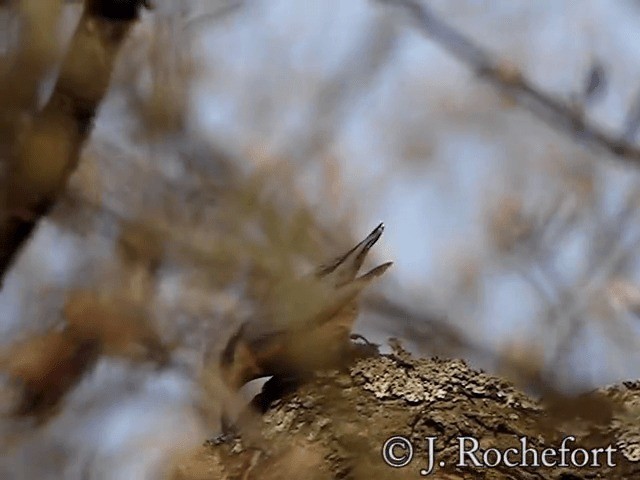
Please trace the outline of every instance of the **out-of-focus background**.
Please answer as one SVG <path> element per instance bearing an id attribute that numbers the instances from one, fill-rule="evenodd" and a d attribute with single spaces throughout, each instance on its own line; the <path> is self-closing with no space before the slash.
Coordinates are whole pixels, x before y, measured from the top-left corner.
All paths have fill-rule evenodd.
<path id="1" fill-rule="evenodd" d="M 300 274 L 351 246 L 382 220 L 387 230 L 373 252 L 376 261 L 394 260 L 394 266 L 366 297 L 356 329 L 379 344 L 394 336 L 416 353 L 458 356 L 496 372 L 506 365 L 527 365 L 553 386 L 571 393 L 640 376 L 639 177 L 636 135 L 640 121 L 640 7 L 638 1 L 453 1 L 278 0 L 158 1 L 137 23 L 119 57 L 110 87 L 71 183 L 6 276 L 0 295 L 0 345 L 5 359 L 52 347 L 45 338 L 75 318 L 143 318 L 140 337 L 136 320 L 126 320 L 127 334 L 109 333 L 113 345 L 55 402 L 55 409 L 39 417 L 7 415 L 1 422 L 0 478 L 159 478 L 173 456 L 213 434 L 206 410 L 215 410 L 217 387 L 201 380 L 209 359 L 239 323 L 254 314 L 270 282 L 285 275 Z M 76 2 L 21 1 L 0 2 L 0 75 L 11 76 L 19 66 L 37 89 L 38 104 L 45 103 L 83 5 Z M 16 400 L 14 378 L 5 373 L 1 407 L 9 413 Z M 35 60 L 23 64 L 12 63 L 13 55 L 26 47 Z M 152 344 L 164 345 L 160 361 Z"/>

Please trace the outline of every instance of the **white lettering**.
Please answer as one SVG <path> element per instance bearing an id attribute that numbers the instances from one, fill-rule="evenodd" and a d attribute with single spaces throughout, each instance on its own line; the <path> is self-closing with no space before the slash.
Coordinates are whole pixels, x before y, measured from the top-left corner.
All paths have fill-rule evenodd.
<path id="1" fill-rule="evenodd" d="M 464 461 L 464 456 L 468 456 L 473 466 L 478 467 L 482 467 L 482 465 L 478 458 L 477 458 L 472 454 L 479 449 L 479 441 L 472 437 L 459 437 L 458 440 L 459 454 L 459 458 L 457 466 L 462 467 L 470 465 Z M 469 452 L 465 448 L 465 444 L 467 441 L 471 442 L 472 448 Z"/>

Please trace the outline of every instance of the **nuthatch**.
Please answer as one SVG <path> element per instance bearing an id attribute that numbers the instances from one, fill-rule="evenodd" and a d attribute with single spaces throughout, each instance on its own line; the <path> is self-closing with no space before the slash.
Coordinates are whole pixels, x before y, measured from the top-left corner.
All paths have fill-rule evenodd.
<path id="1" fill-rule="evenodd" d="M 254 379 L 269 376 L 280 378 L 298 378 L 319 369 L 339 365 L 350 352 L 353 345 L 350 340 L 351 330 L 358 313 L 358 296 L 376 278 L 382 275 L 393 263 L 388 262 L 378 266 L 362 276 L 356 276 L 368 252 L 382 234 L 385 225 L 380 224 L 361 242 L 331 263 L 320 267 L 311 275 L 283 283 L 270 297 L 261 314 L 243 324 L 229 340 L 220 357 L 221 373 L 224 381 L 232 391 L 237 391 L 246 383 Z"/>

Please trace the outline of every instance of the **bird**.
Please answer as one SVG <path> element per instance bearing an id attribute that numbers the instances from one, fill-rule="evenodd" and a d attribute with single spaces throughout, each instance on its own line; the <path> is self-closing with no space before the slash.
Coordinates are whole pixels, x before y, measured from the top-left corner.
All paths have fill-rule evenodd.
<path id="1" fill-rule="evenodd" d="M 322 265 L 306 276 L 282 282 L 281 288 L 276 288 L 260 314 L 243 323 L 228 340 L 219 357 L 219 363 L 222 380 L 232 392 L 236 392 L 249 381 L 268 376 L 285 379 L 302 378 L 319 370 L 338 366 L 347 359 L 355 346 L 353 341 L 352 328 L 358 314 L 358 300 L 364 289 L 386 272 L 393 262 L 387 262 L 377 266 L 361 276 L 357 276 L 370 250 L 384 232 L 384 224 L 380 223 L 366 238 L 331 262 Z M 226 421 L 223 417 L 223 431 Z"/>

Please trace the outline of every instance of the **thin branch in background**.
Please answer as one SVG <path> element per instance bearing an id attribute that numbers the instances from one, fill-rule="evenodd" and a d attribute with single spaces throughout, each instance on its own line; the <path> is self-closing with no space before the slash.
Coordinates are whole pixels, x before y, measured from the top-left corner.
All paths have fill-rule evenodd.
<path id="1" fill-rule="evenodd" d="M 569 101 L 563 100 L 538 88 L 515 67 L 497 60 L 487 51 L 434 15 L 428 7 L 416 0 L 378 0 L 382 3 L 397 5 L 408 10 L 419 29 L 493 85 L 512 96 L 519 104 L 547 123 L 562 130 L 573 138 L 604 150 L 633 165 L 640 165 L 640 149 L 631 142 L 640 124 L 640 94 L 637 103 L 630 110 L 625 131 L 620 137 L 605 132 L 597 125 L 585 119 L 582 113 Z M 584 313 L 590 299 L 620 266 L 622 261 L 638 248 L 639 240 L 635 239 L 630 242 L 618 242 L 618 231 L 610 248 L 605 247 L 600 255 L 595 255 L 597 262 L 589 268 L 582 285 L 572 287 L 559 295 L 560 303 L 550 306 L 559 316 L 555 324 L 563 327 L 556 349 L 554 365 L 567 354 L 579 329 L 584 325 Z M 602 72 L 596 72 L 589 77 L 590 83 L 603 84 Z M 629 212 L 624 211 L 619 220 L 626 224 Z M 593 85 L 588 85 L 588 89 L 594 90 Z"/>
<path id="2" fill-rule="evenodd" d="M 18 252 L 29 238 L 41 218 L 48 213 L 77 165 L 81 149 L 90 132 L 95 114 L 108 88 L 116 56 L 145 1 L 85 0 L 83 13 L 69 47 L 52 94 L 48 102 L 41 111 L 35 114 L 27 131 L 21 137 L 7 163 L 7 172 L 2 191 L 0 219 L 0 285 Z"/>
<path id="3" fill-rule="evenodd" d="M 200 28 L 209 28 L 214 24 L 226 19 L 240 10 L 246 4 L 245 0 L 230 0 L 211 10 L 205 13 L 201 13 L 185 21 L 183 27 L 186 30 L 196 30 Z"/>
<path id="4" fill-rule="evenodd" d="M 556 324 L 564 326 L 565 330 L 556 334 L 558 338 L 554 357 L 550 364 L 557 364 L 571 352 L 570 348 L 574 341 L 579 330 L 587 322 L 585 313 L 591 299 L 600 291 L 615 272 L 623 265 L 630 255 L 638 251 L 640 247 L 640 235 L 627 242 L 615 242 L 610 251 L 600 257 L 598 265 L 585 275 L 585 279 L 583 283 L 574 287 L 567 296 L 569 300 L 563 309 L 557 308 L 560 317 Z"/>
<path id="5" fill-rule="evenodd" d="M 389 64 L 389 60 L 393 56 L 397 42 L 397 32 L 393 25 L 384 18 L 378 18 L 373 28 L 367 30 L 350 53 L 337 74 L 325 81 L 312 100 L 312 108 L 311 117 L 314 123 L 314 127 L 308 137 L 298 141 L 300 145 L 296 147 L 296 158 L 309 158 L 313 155 L 318 156 L 330 149 L 335 142 L 349 108 L 354 108 L 354 104 L 368 94 L 380 75 Z"/>
<path id="6" fill-rule="evenodd" d="M 582 93 L 582 103 L 585 104 L 592 103 L 605 93 L 607 85 L 607 74 L 605 69 L 601 62 L 594 58 L 585 79 L 584 87 Z"/>
<path id="7" fill-rule="evenodd" d="M 640 127 L 640 92 L 639 90 L 628 111 L 625 122 L 625 131 L 623 137 L 627 142 L 634 142 L 637 132 Z"/>
<path id="8" fill-rule="evenodd" d="M 486 50 L 433 14 L 427 6 L 416 0 L 377 0 L 381 3 L 395 5 L 407 9 L 419 29 L 470 68 L 479 76 L 485 79 L 496 87 L 512 96 L 516 102 L 544 121 L 568 134 L 573 138 L 604 150 L 636 166 L 640 165 L 640 148 L 630 142 L 627 135 L 617 136 L 606 132 L 598 125 L 588 120 L 568 102 L 538 88 L 513 65 L 503 61 L 498 61 Z"/>
<path id="9" fill-rule="evenodd" d="M 409 334 L 404 337 L 413 342 L 417 342 L 421 347 L 425 347 L 437 353 L 446 353 L 479 349 L 483 347 L 471 343 L 469 339 L 443 316 L 432 312 L 416 312 L 383 294 L 369 294 L 364 297 L 363 307 L 373 312 L 395 320 L 394 325 L 404 325 L 409 329 L 428 330 L 429 334 L 422 343 L 416 335 Z"/>
<path id="10" fill-rule="evenodd" d="M 428 348 L 433 352 L 455 358 L 462 352 L 475 354 L 486 361 L 498 362 L 500 367 L 516 375 L 519 383 L 528 389 L 545 398 L 568 398 L 561 391 L 560 385 L 555 383 L 553 377 L 545 375 L 541 365 L 537 365 L 534 359 L 517 357 L 493 350 L 470 336 L 460 329 L 454 326 L 443 317 L 432 312 L 418 312 L 399 303 L 384 295 L 373 294 L 365 297 L 363 306 L 379 314 L 393 319 L 395 325 L 402 325 L 402 336 L 419 346 Z"/>

